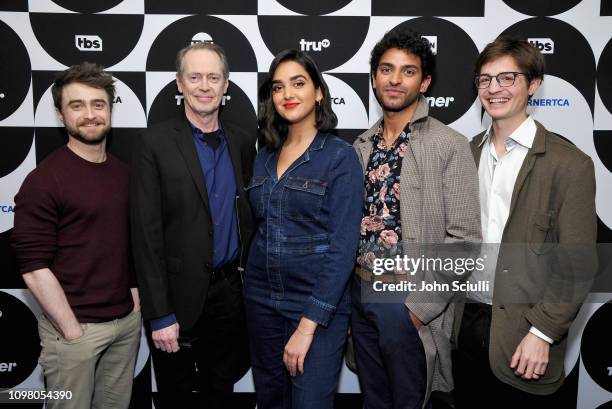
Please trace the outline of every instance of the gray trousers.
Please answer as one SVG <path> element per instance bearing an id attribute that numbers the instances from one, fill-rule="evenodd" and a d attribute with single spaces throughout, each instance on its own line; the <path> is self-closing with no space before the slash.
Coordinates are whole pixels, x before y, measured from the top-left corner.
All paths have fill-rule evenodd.
<path id="1" fill-rule="evenodd" d="M 91 323 L 81 324 L 85 335 L 73 341 L 67 341 L 43 314 L 40 318 L 38 326 L 42 349 L 39 362 L 43 368 L 47 390 L 72 391 L 71 400 L 50 400 L 46 402 L 48 409 L 104 409 L 117 409 L 128 408 L 130 401 L 134 371 L 141 331 L 141 313 L 133 311 L 125 317 L 101 323 Z"/>

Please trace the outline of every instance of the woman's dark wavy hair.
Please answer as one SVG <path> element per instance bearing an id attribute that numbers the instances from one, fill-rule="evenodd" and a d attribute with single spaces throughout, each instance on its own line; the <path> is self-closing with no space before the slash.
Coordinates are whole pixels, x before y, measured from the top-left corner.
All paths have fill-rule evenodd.
<path id="1" fill-rule="evenodd" d="M 418 33 L 404 26 L 399 26 L 386 33 L 383 37 L 374 47 L 371 53 L 370 63 L 371 75 L 374 77 L 382 56 L 387 50 L 394 48 L 400 49 L 408 52 L 420 57 L 423 78 L 433 74 L 435 67 L 435 58 L 432 52 L 429 41 Z"/>
<path id="2" fill-rule="evenodd" d="M 337 117 L 333 111 L 331 105 L 331 100 L 329 90 L 320 70 L 314 59 L 308 53 L 293 49 L 288 49 L 281 52 L 275 57 L 270 66 L 268 76 L 264 83 L 260 86 L 258 94 L 259 107 L 258 114 L 258 120 L 259 130 L 263 138 L 264 143 L 270 150 L 275 150 L 280 147 L 282 138 L 288 133 L 288 123 L 277 113 L 272 100 L 272 80 L 277 67 L 282 63 L 286 61 L 294 61 L 300 64 L 306 71 L 313 81 L 315 88 L 319 88 L 322 93 L 322 99 L 316 108 L 316 127 L 319 131 L 326 132 L 335 128 L 337 124 Z"/>

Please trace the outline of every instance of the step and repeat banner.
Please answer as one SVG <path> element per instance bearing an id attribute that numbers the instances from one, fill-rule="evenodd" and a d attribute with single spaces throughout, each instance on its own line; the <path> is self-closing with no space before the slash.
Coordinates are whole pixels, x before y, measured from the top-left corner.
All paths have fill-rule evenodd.
<path id="1" fill-rule="evenodd" d="M 320 65 L 331 91 L 333 107 L 339 119 L 338 134 L 349 142 L 378 119 L 381 112 L 371 90 L 369 75 L 369 52 L 386 31 L 400 25 L 414 28 L 429 39 L 437 55 L 438 66 L 428 97 L 431 114 L 470 138 L 488 125 L 472 84 L 473 64 L 480 50 L 501 33 L 526 38 L 545 55 L 548 70 L 543 85 L 530 102 L 529 112 L 549 129 L 564 136 L 593 158 L 597 181 L 597 210 L 599 222 L 599 242 L 612 242 L 612 0 L 436 0 L 418 1 L 396 0 L 239 0 L 223 1 L 201 0 L 0 0 L 0 388 L 41 388 L 43 380 L 37 360 L 40 349 L 36 323 L 40 309 L 20 278 L 9 244 L 14 212 L 14 197 L 26 175 L 51 152 L 66 142 L 54 110 L 50 89 L 55 73 L 85 59 L 105 65 L 116 79 L 117 94 L 114 104 L 110 151 L 128 163 L 134 135 L 148 125 L 165 119 L 182 106 L 182 97 L 176 90 L 174 66 L 176 51 L 195 41 L 213 41 L 225 47 L 230 65 L 230 87 L 223 101 L 222 118 L 256 127 L 257 88 L 275 54 L 288 47 L 310 52 Z M 568 380 L 565 387 L 578 408 L 612 408 L 612 342 L 609 331 L 612 320 L 612 293 L 592 293 L 571 330 L 566 365 Z M 156 393 L 147 343 L 143 337 L 135 377 L 133 407 L 151 408 Z M 342 376 L 339 393 L 360 393 L 356 377 L 346 369 Z M 249 374 L 234 387 L 237 392 L 254 392 Z"/>

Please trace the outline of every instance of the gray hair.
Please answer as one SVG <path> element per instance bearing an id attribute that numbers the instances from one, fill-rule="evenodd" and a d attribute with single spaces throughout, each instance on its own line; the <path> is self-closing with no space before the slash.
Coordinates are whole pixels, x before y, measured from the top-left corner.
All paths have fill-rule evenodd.
<path id="1" fill-rule="evenodd" d="M 178 75 L 182 75 L 183 71 L 183 61 L 185 56 L 189 51 L 202 50 L 208 50 L 216 53 L 219 58 L 221 63 L 223 76 L 227 80 L 229 77 L 229 68 L 225 52 L 221 46 L 212 42 L 205 41 L 207 42 L 197 42 L 187 46 L 183 48 L 177 53 L 176 60 L 176 70 Z"/>

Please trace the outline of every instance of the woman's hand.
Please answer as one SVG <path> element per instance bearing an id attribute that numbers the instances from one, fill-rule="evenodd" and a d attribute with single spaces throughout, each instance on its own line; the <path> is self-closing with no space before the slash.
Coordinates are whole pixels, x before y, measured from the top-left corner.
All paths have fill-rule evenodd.
<path id="1" fill-rule="evenodd" d="M 283 361 L 291 376 L 296 376 L 298 371 L 302 375 L 304 372 L 304 362 L 313 340 L 317 325 L 317 323 L 307 318 L 302 318 L 298 326 L 285 346 L 283 357 Z"/>

